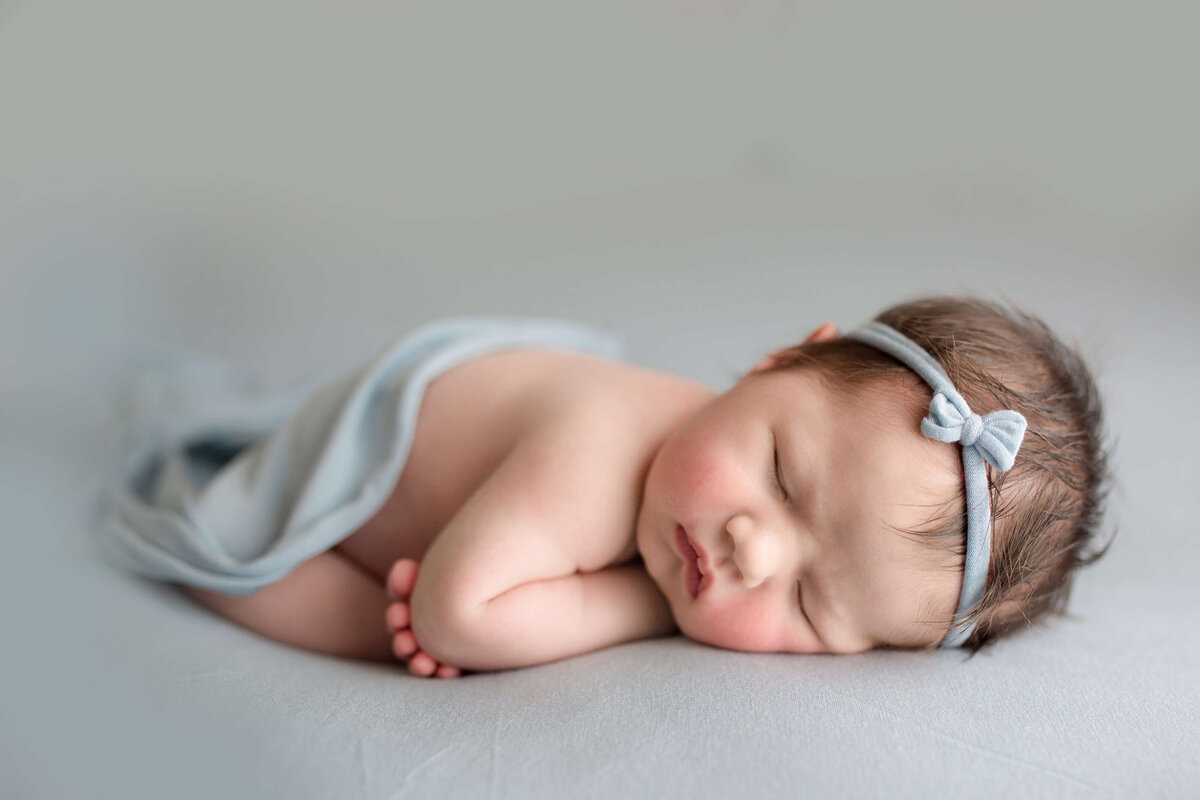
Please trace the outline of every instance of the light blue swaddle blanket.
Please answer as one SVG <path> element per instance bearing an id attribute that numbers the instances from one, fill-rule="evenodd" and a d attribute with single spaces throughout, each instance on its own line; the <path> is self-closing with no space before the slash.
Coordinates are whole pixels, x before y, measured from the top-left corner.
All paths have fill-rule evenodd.
<path id="1" fill-rule="evenodd" d="M 159 377 L 153 397 L 130 428 L 120 468 L 106 493 L 103 527 L 112 557 L 123 567 L 145 576 L 236 594 L 248 594 L 285 576 L 301 562 L 337 544 L 373 516 L 394 488 L 410 451 L 420 404 L 429 382 L 455 365 L 486 352 L 513 347 L 548 347 L 618 357 L 620 342 L 607 332 L 565 322 L 497 317 L 468 317 L 430 324 L 397 341 L 376 358 L 336 379 L 288 393 L 250 392 L 184 361 L 171 366 L 174 376 Z"/>

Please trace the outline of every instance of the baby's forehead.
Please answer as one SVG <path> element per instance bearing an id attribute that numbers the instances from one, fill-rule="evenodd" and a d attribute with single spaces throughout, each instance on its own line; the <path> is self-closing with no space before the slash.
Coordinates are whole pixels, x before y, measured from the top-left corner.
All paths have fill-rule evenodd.
<path id="1" fill-rule="evenodd" d="M 964 506 L 963 476 L 959 449 L 951 444 L 933 441 L 905 425 L 906 420 L 881 421 L 874 431 L 868 423 L 855 432 L 861 448 L 852 462 L 858 464 L 857 477 L 862 482 L 857 503 L 873 512 L 886 529 L 898 534 L 913 546 L 900 548 L 907 561 L 917 567 L 945 564 L 946 559 L 931 559 L 930 540 L 940 538 L 942 542 L 962 535 Z"/>
<path id="2" fill-rule="evenodd" d="M 844 529 L 857 531 L 857 556 L 865 561 L 865 583 L 876 588 L 871 606 L 880 619 L 872 620 L 882 640 L 904 642 L 939 636 L 940 626 L 953 613 L 961 576 L 964 508 L 961 457 L 957 446 L 928 439 L 920 431 L 921 411 L 910 398 L 873 391 L 856 394 L 852 400 L 837 397 L 830 410 L 838 432 L 829 438 L 828 483 L 840 497 L 836 499 L 844 514 Z"/>
<path id="3" fill-rule="evenodd" d="M 904 477 L 908 494 L 894 497 L 890 508 L 880 508 L 885 527 L 879 537 L 890 556 L 889 569 L 893 571 L 906 600 L 905 618 L 898 619 L 893 628 L 892 639 L 906 640 L 905 622 L 917 624 L 917 630 L 928 629 L 930 621 L 939 639 L 956 607 L 961 580 L 965 546 L 963 489 L 960 464 L 954 447 L 931 447 L 926 451 L 943 457 L 932 457 L 913 466 Z"/>
<path id="4" fill-rule="evenodd" d="M 957 489 L 962 479 L 958 448 L 954 445 L 929 439 L 921 431 L 921 422 L 928 412 L 930 393 L 908 382 L 888 379 L 842 389 L 835 383 L 822 383 L 827 423 L 842 434 L 837 443 L 863 462 L 878 464 L 878 475 L 901 478 L 898 486 L 924 493 L 944 494 Z"/>
<path id="5" fill-rule="evenodd" d="M 864 562 L 858 585 L 869 587 L 874 596 L 870 605 L 878 619 L 871 620 L 879 639 L 892 645 L 912 646 L 934 643 L 942 637 L 954 611 L 961 583 L 965 536 L 963 532 L 961 497 L 938 503 L 933 495 L 930 502 L 899 502 L 890 507 L 880 507 L 878 524 L 865 527 L 859 556 Z"/>

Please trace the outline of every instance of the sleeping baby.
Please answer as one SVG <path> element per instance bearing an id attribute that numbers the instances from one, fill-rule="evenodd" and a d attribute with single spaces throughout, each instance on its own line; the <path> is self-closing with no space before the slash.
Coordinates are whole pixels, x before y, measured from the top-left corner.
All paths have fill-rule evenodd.
<path id="1" fill-rule="evenodd" d="M 117 558 L 140 574 L 181 584 L 202 604 L 247 628 L 286 644 L 345 657 L 404 661 L 414 675 L 444 677 L 544 663 L 639 639 L 680 632 L 710 646 L 756 652 L 857 653 L 876 648 L 978 647 L 1064 608 L 1074 571 L 1104 553 L 1094 540 L 1108 478 L 1098 395 L 1085 363 L 1032 316 L 982 301 L 943 297 L 901 304 L 845 336 L 827 321 L 798 345 L 767 355 L 724 394 L 680 377 L 617 361 L 614 340 L 597 330 L 546 320 L 463 318 L 422 328 L 347 375 L 288 395 L 268 395 L 194 376 L 167 388 L 142 389 L 143 420 L 132 429 L 127 459 L 108 493 L 107 534 Z"/>

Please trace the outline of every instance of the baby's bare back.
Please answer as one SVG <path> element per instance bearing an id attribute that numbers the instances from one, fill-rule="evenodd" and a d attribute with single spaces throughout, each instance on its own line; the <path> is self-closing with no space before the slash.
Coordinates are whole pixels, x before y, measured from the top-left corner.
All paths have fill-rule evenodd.
<path id="1" fill-rule="evenodd" d="M 397 559 L 410 558 L 419 561 L 439 533 L 521 441 L 552 426 L 596 425 L 596 404 L 615 410 L 606 421 L 624 434 L 610 439 L 618 454 L 608 453 L 596 463 L 617 464 L 628 474 L 621 490 L 604 499 L 606 524 L 589 534 L 604 540 L 595 542 L 607 560 L 617 564 L 635 555 L 634 526 L 644 475 L 658 446 L 673 427 L 692 413 L 714 394 L 705 386 L 678 377 L 588 355 L 550 350 L 521 349 L 501 351 L 474 358 L 444 373 L 430 384 L 422 401 L 410 454 L 394 489 L 376 514 L 336 548 L 382 579 Z"/>

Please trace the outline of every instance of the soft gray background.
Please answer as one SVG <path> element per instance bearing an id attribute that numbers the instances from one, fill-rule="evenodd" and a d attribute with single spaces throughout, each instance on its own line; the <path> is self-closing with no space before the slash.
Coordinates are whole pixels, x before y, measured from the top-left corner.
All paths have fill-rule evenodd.
<path id="1" fill-rule="evenodd" d="M 0 795 L 5 797 L 414 796 L 719 796 L 742 788 L 757 796 L 1195 796 L 1200 790 L 1199 530 L 1195 518 L 1200 270 L 1200 117 L 1196 102 L 1198 12 L 1192 3 L 472 2 L 0 2 L 0 499 L 7 547 L 0 563 Z M 795 658 L 716 652 L 679 639 L 638 644 L 532 670 L 439 684 L 292 651 L 249 636 L 187 604 L 172 590 L 131 581 L 97 566 L 86 521 L 94 488 L 105 474 L 105 420 L 123 359 L 153 347 L 209 353 L 280 385 L 353 362 L 421 321 L 477 311 L 564 316 L 621 330 L 633 360 L 727 385 L 737 371 L 828 318 L 850 326 L 909 296 L 948 291 L 1010 298 L 1042 314 L 1095 360 L 1119 446 L 1112 521 L 1121 531 L 1108 557 L 1079 580 L 1072 621 L 1055 622 L 964 664 L 954 654 Z"/>

